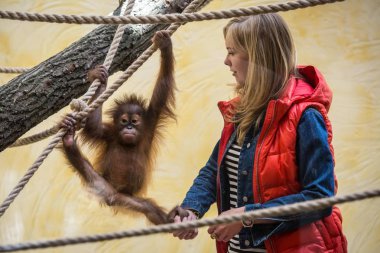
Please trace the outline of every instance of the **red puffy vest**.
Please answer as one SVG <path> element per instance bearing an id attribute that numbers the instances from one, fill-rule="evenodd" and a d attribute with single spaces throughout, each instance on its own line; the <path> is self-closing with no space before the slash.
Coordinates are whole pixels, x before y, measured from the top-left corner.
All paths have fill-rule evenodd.
<path id="1" fill-rule="evenodd" d="M 332 99 L 332 93 L 320 72 L 312 66 L 298 67 L 299 72 L 305 79 L 291 78 L 284 93 L 279 99 L 270 101 L 268 105 L 263 125 L 256 149 L 253 168 L 253 191 L 255 203 L 263 203 L 269 200 L 300 192 L 301 188 L 298 178 L 298 169 L 295 155 L 297 126 L 304 110 L 310 107 L 317 109 L 325 119 L 331 151 L 334 155 L 331 143 L 332 133 L 331 125 L 327 115 Z M 272 236 L 265 243 L 268 253 L 287 253 L 294 252 L 311 253 L 326 252 L 343 253 L 347 252 L 347 243 L 342 231 L 342 218 L 338 208 L 334 207 L 331 215 L 322 219 L 302 227 L 294 231 Z M 234 130 L 234 125 L 226 120 L 220 141 L 218 161 L 219 166 L 228 141 Z M 219 102 L 218 106 L 224 116 L 232 105 L 232 100 L 228 102 Z M 217 242 L 217 253 L 227 253 L 227 243 Z M 218 176 L 218 195 L 217 203 L 220 198 L 220 185 Z M 337 183 L 335 179 L 336 188 Z"/>

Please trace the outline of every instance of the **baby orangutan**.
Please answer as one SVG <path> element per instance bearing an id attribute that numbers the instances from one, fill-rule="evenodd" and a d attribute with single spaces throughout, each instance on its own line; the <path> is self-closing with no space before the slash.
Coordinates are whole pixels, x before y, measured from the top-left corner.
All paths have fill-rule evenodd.
<path id="1" fill-rule="evenodd" d="M 93 189 L 106 205 L 120 207 L 143 213 L 154 224 L 161 224 L 171 222 L 174 213 L 178 213 L 176 206 L 168 216 L 161 207 L 156 204 L 153 200 L 140 197 L 141 192 L 146 188 L 147 178 L 150 174 L 155 155 L 157 139 L 160 135 L 159 131 L 169 118 L 176 119 L 173 110 L 175 103 L 174 92 L 176 88 L 174 78 L 174 60 L 170 35 L 164 31 L 158 31 L 151 40 L 161 50 L 161 60 L 160 69 L 151 99 L 148 105 L 144 99 L 133 94 L 116 101 L 114 105 L 107 113 L 113 118 L 111 123 L 102 123 L 102 110 L 101 106 L 89 115 L 81 136 L 84 142 L 100 148 L 93 166 L 82 154 L 76 142 L 75 136 L 75 120 L 70 116 L 65 117 L 61 125 L 69 130 L 62 139 L 64 153 L 71 164 L 80 175 L 86 185 Z M 98 79 L 101 83 L 93 99 L 99 96 L 106 88 L 108 73 L 104 66 L 99 66 L 89 72 L 88 76 L 89 82 Z"/>

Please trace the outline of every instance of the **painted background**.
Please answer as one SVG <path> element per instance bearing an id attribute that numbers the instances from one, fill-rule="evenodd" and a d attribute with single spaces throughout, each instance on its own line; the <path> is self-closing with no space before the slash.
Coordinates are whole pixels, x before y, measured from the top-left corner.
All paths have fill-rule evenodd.
<path id="1" fill-rule="evenodd" d="M 298 51 L 298 63 L 316 65 L 324 74 L 334 93 L 334 99 L 330 114 L 334 132 L 333 142 L 336 154 L 336 172 L 339 182 L 339 195 L 380 187 L 379 156 L 380 152 L 380 69 L 380 0 L 349 0 L 344 2 L 283 13 L 293 33 Z M 234 81 L 228 69 L 223 63 L 225 53 L 222 29 L 227 20 L 190 23 L 179 29 L 173 37 L 176 60 L 176 78 L 179 89 L 177 93 L 177 106 L 178 122 L 169 124 L 161 147 L 153 177 L 147 194 L 168 209 L 179 203 L 201 167 L 206 162 L 211 151 L 220 134 L 222 122 L 216 105 L 217 101 L 232 98 L 232 89 L 227 84 Z M 109 208 L 101 206 L 82 186 L 77 176 L 67 167 L 58 151 L 53 151 L 15 201 L 0 220 L 0 245 L 29 241 L 81 236 L 100 233 L 109 233 L 147 226 L 145 218 L 138 215 L 114 214 Z M 96 27 L 92 25 L 70 25 L 0 20 L 0 66 L 31 67 L 54 55 Z M 209 252 L 215 252 L 213 241 L 209 238 L 206 229 L 201 229 L 198 237 L 191 241 L 180 241 L 166 234 L 104 242 L 37 250 L 35 252 Z M 344 231 L 347 236 L 350 252 L 380 252 L 380 199 L 375 199 L 342 205 Z M 116 6 L 118 1 L 64 0 L 0 0 L 0 10 L 68 14 L 86 14 L 108 15 Z M 5 150 L 0 155 L 0 198 L 2 202 L 47 145 L 48 139 L 32 145 Z M 136 92 L 149 96 L 158 70 L 158 54 L 155 54 L 113 97 L 125 92 Z M 277 1 L 262 1 L 214 0 L 205 10 L 217 10 L 273 3 Z M 68 109 L 66 108 L 27 133 L 26 136 L 47 129 L 57 122 Z M 16 75 L 0 74 L 0 84 L 6 83 Z M 216 217 L 215 205 L 206 217 Z"/>

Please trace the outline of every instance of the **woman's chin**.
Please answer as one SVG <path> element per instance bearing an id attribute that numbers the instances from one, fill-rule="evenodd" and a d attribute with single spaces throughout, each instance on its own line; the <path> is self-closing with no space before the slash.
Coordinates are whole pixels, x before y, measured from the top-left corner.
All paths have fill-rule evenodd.
<path id="1" fill-rule="evenodd" d="M 234 87 L 236 91 L 240 91 L 243 87 L 245 85 L 238 83 L 236 83 Z"/>

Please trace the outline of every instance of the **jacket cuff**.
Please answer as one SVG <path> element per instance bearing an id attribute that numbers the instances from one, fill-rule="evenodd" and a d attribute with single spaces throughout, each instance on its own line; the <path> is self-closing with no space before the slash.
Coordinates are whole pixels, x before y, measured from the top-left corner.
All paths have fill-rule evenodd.
<path id="1" fill-rule="evenodd" d="M 185 209 L 192 211 L 197 217 L 198 219 L 202 217 L 203 216 L 205 212 L 202 211 L 202 207 L 201 206 L 198 202 L 192 201 L 184 201 L 180 206 Z"/>

